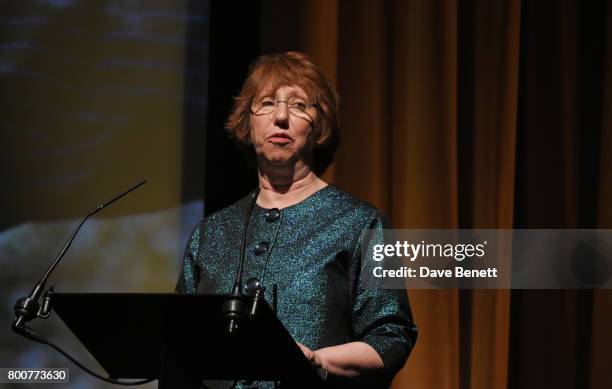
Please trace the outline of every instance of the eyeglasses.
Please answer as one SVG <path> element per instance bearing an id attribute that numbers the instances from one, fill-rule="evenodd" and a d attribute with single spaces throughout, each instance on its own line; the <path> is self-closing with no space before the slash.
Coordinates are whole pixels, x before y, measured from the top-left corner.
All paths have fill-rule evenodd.
<path id="1" fill-rule="evenodd" d="M 259 116 L 269 114 L 275 111 L 278 107 L 280 103 L 285 103 L 290 114 L 305 120 L 312 124 L 314 121 L 313 116 L 307 112 L 319 106 L 316 104 L 308 104 L 298 99 L 286 101 L 276 99 L 269 97 L 264 97 L 264 98 L 253 102 L 251 108 L 252 114 Z"/>

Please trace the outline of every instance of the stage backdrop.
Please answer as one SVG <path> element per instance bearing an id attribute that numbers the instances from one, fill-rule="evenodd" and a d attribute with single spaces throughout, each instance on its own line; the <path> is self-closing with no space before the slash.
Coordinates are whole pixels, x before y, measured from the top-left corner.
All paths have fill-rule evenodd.
<path id="1" fill-rule="evenodd" d="M 0 5 L 0 197 L 0 302 L 0 367 L 71 367 L 70 388 L 96 388 L 111 387 L 87 376 L 50 348 L 30 342 L 10 332 L 13 302 L 20 296 L 26 295 L 60 249 L 79 219 L 97 205 L 142 179 L 149 182 L 85 224 L 69 252 L 49 281 L 59 291 L 154 291 L 173 292 L 184 244 L 191 229 L 203 215 L 204 128 L 206 117 L 208 1 L 116 1 L 28 0 L 4 2 Z M 58 318 L 34 326 L 100 372 L 99 366 L 78 344 Z"/>

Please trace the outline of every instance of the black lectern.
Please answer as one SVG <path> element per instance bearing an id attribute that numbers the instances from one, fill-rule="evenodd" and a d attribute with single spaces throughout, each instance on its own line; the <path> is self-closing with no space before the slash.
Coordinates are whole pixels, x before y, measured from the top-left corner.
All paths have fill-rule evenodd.
<path id="1" fill-rule="evenodd" d="M 292 388 L 319 388 L 324 384 L 282 324 L 268 305 L 264 302 L 256 316 L 239 321 L 237 330 L 230 334 L 221 309 L 227 295 L 192 295 L 124 293 L 51 293 L 52 308 L 112 378 L 135 379 L 159 378 L 159 388 L 200 388 L 203 380 L 225 380 L 280 381 L 285 386 Z"/>

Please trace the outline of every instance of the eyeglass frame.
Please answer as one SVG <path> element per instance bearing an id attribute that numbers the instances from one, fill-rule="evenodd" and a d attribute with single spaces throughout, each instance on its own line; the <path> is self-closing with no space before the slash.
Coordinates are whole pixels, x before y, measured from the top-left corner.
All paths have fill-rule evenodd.
<path id="1" fill-rule="evenodd" d="M 310 114 L 303 109 L 290 105 L 288 101 L 276 99 L 272 97 L 267 96 L 260 99 L 259 102 L 267 98 L 271 99 L 274 103 L 274 108 L 271 112 L 263 114 L 259 114 L 254 111 L 253 108 L 254 103 L 256 103 L 255 99 L 252 99 L 250 106 L 250 111 L 252 115 L 258 116 L 262 116 L 267 115 L 272 113 L 279 107 L 279 103 L 285 103 L 290 114 L 291 113 L 290 108 L 298 109 L 306 115 L 310 119 L 310 123 L 314 124 L 315 120 Z M 306 105 L 306 109 L 312 107 L 319 109 L 322 107 L 317 103 L 303 103 Z M 295 115 L 293 115 L 302 119 L 306 119 L 305 118 Z M 263 106 L 259 109 L 263 108 Z"/>

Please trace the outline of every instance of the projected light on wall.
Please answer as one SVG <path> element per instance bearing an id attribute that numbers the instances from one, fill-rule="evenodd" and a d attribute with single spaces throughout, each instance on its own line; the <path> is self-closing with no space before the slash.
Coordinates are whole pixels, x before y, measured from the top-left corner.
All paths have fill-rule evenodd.
<path id="1" fill-rule="evenodd" d="M 0 259 L 4 323 L 10 321 L 14 299 L 27 291 L 59 249 L 78 219 L 96 205 L 143 178 L 149 180 L 146 185 L 86 224 L 71 250 L 55 273 L 52 282 L 59 291 L 170 291 L 174 287 L 180 257 L 189 231 L 203 215 L 202 196 L 184 195 L 191 181 L 202 186 L 202 169 L 188 169 L 194 176 L 185 176 L 184 147 L 186 135 L 204 131 L 207 100 L 206 95 L 208 39 L 208 2 L 166 1 L 121 1 L 31 0 L 7 2 L 0 5 L 0 158 L 2 205 L 0 211 Z M 0 365 L 43 367 L 50 365 L 67 366 L 67 362 L 51 352 L 4 332 L 0 347 Z M 50 322 L 44 331 L 73 350 L 77 345 L 60 322 Z M 80 375 L 74 368 L 70 387 L 107 387 Z M 186 110 L 197 117 L 186 120 Z M 204 162 L 203 144 L 198 149 Z"/>

